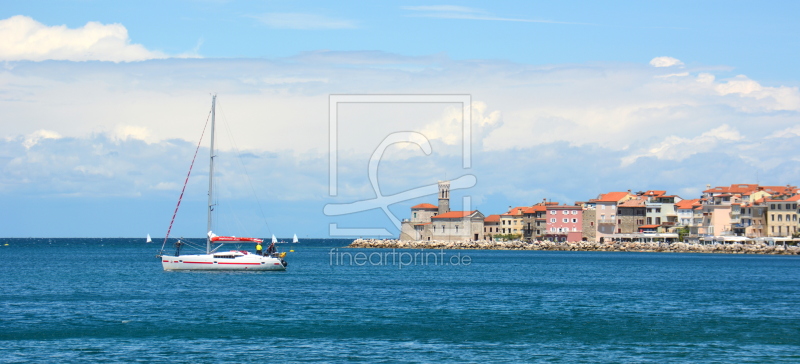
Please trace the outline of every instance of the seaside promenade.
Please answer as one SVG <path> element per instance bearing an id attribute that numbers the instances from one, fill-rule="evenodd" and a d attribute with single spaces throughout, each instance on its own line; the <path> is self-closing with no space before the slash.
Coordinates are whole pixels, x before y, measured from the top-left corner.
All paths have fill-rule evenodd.
<path id="1" fill-rule="evenodd" d="M 598 251 L 621 252 L 654 252 L 677 253 L 707 253 L 800 255 L 800 246 L 769 245 L 761 242 L 753 243 L 710 244 L 704 245 L 679 242 L 674 243 L 654 242 L 626 242 L 604 243 L 584 241 L 570 242 L 536 241 L 531 242 L 515 241 L 474 241 L 452 242 L 422 241 L 405 241 L 388 239 L 384 240 L 374 239 L 356 239 L 346 247 L 351 248 L 378 248 L 401 249 L 444 249 L 503 250 L 537 250 L 560 251 Z"/>

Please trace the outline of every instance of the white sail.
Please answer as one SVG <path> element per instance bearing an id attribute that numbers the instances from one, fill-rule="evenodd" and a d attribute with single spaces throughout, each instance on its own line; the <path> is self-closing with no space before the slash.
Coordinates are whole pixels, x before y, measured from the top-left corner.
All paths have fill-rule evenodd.
<path id="1" fill-rule="evenodd" d="M 296 234 L 294 234 L 293 241 L 293 243 L 298 243 L 298 238 Z"/>
<path id="2" fill-rule="evenodd" d="M 148 234 L 147 233 L 146 242 L 147 243 L 152 243 L 152 240 L 150 235 Z"/>
<path id="3" fill-rule="evenodd" d="M 272 236 L 272 243 L 276 243 L 278 242 L 274 234 Z"/>

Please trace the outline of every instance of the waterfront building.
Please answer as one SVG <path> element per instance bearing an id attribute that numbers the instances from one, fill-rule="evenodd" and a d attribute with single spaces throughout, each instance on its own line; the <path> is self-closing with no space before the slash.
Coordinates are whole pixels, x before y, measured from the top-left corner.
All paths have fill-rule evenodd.
<path id="1" fill-rule="evenodd" d="M 430 235 L 428 240 L 449 242 L 460 241 L 476 241 L 481 240 L 481 232 L 483 231 L 485 216 L 477 210 L 471 211 L 452 211 L 437 215 L 432 217 L 429 231 Z"/>
<path id="2" fill-rule="evenodd" d="M 744 203 L 742 204 L 741 223 L 744 228 L 744 236 L 750 238 L 759 238 L 766 237 L 767 229 L 766 213 L 768 206 L 766 196 L 759 199 L 754 199 L 750 195 L 750 202 Z"/>
<path id="3" fill-rule="evenodd" d="M 777 196 L 794 196 L 797 192 L 797 187 L 789 185 L 783 186 L 760 186 L 756 184 L 735 184 L 728 186 L 721 186 L 712 188 L 708 185 L 701 200 L 703 207 L 703 221 L 699 229 L 699 233 L 709 238 L 716 236 L 731 236 L 738 235 L 743 236 L 747 234 L 748 230 L 742 219 L 742 205 L 754 207 L 753 202 L 762 199 L 773 199 Z M 756 214 L 754 218 L 753 211 L 749 210 L 749 215 L 748 219 L 750 223 L 760 215 Z M 749 230 L 755 234 L 758 228 Z M 786 228 L 782 227 L 783 233 L 786 233 Z M 768 230 L 766 234 L 773 234 Z M 776 224 L 776 234 L 778 233 Z"/>
<path id="4" fill-rule="evenodd" d="M 621 232 L 618 226 L 617 215 L 617 211 L 618 205 L 635 197 L 631 192 L 610 192 L 608 193 L 599 195 L 595 201 L 596 227 L 597 225 L 596 236 L 597 241 L 604 241 L 612 235 Z"/>
<path id="5" fill-rule="evenodd" d="M 537 240 L 541 238 L 546 230 L 546 212 L 545 201 L 527 208 L 523 212 L 523 240 L 528 241 Z"/>
<path id="6" fill-rule="evenodd" d="M 461 241 L 482 240 L 485 216 L 477 210 L 469 211 L 450 211 L 450 181 L 438 181 L 438 206 L 424 203 L 416 205 L 411 208 L 411 218 L 403 220 L 401 224 L 400 241 Z"/>
<path id="7" fill-rule="evenodd" d="M 522 238 L 523 234 L 524 225 L 523 220 L 523 210 L 527 210 L 527 207 L 521 207 L 509 208 L 508 212 L 500 215 L 500 226 L 502 234 L 509 234 L 518 235 L 517 239 L 518 238 Z"/>
<path id="8" fill-rule="evenodd" d="M 484 234 L 483 240 L 487 240 L 491 241 L 494 240 L 494 236 L 500 234 L 500 215 L 496 214 L 487 216 L 484 220 L 484 226 L 483 230 Z"/>
<path id="9" fill-rule="evenodd" d="M 694 216 L 694 208 L 700 206 L 700 199 L 693 199 L 689 200 L 682 200 L 675 203 L 675 209 L 677 216 L 677 226 L 682 227 L 686 227 L 690 228 L 695 225 Z"/>
<path id="10" fill-rule="evenodd" d="M 582 206 L 568 205 L 564 205 L 546 205 L 547 227 L 547 231 L 544 236 L 545 240 L 558 241 L 569 241 L 572 242 L 582 240 L 582 219 L 583 221 Z"/>
<path id="11" fill-rule="evenodd" d="M 582 240 L 587 241 L 596 241 L 597 228 L 596 223 L 596 205 L 593 198 L 591 201 L 585 202 L 580 203 L 576 201 L 576 205 L 582 206 Z"/>
<path id="12" fill-rule="evenodd" d="M 663 231 L 667 231 L 677 225 L 678 221 L 677 211 L 675 209 L 675 203 L 683 200 L 679 196 L 671 195 L 666 195 L 666 191 L 646 191 L 643 195 L 646 199 L 646 225 L 655 225 L 661 227 Z"/>
<path id="13" fill-rule="evenodd" d="M 800 200 L 800 195 L 796 195 L 789 197 L 782 195 L 780 199 L 766 199 L 767 211 L 766 217 L 768 228 L 768 237 L 790 237 L 798 233 L 798 200 Z"/>
<path id="14" fill-rule="evenodd" d="M 646 206 L 647 200 L 642 196 L 635 196 L 637 197 L 619 204 L 617 217 L 618 229 L 619 233 L 626 234 L 639 232 L 641 226 L 645 225 L 646 212 L 647 208 Z"/>

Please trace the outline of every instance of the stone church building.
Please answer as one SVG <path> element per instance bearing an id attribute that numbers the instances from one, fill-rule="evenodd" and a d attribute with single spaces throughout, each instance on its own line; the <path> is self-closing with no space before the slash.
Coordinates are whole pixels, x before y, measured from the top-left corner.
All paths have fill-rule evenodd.
<path id="1" fill-rule="evenodd" d="M 482 239 L 484 224 L 484 215 L 477 210 L 469 211 L 450 211 L 450 181 L 438 181 L 438 206 L 426 203 L 416 205 L 411 208 L 411 218 L 403 220 L 401 227 L 400 240 L 407 241 L 437 241 L 441 242 L 460 241 L 473 241 Z"/>

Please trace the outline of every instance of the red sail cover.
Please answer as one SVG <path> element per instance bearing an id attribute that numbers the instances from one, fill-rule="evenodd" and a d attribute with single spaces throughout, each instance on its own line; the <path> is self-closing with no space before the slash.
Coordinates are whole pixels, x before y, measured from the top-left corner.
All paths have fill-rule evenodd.
<path id="1" fill-rule="evenodd" d="M 211 238 L 211 241 L 216 242 L 245 242 L 260 243 L 264 241 L 262 239 L 246 237 L 237 237 L 219 236 L 215 236 Z"/>

